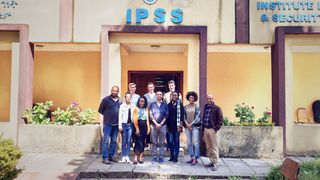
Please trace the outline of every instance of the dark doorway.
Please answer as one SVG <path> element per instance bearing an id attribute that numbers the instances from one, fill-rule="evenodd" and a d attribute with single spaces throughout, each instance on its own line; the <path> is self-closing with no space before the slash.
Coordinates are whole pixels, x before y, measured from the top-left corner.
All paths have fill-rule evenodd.
<path id="1" fill-rule="evenodd" d="M 137 87 L 136 93 L 140 95 L 143 95 L 148 92 L 147 86 L 148 82 L 153 82 L 155 85 L 155 92 L 157 91 L 168 92 L 169 90 L 167 85 L 168 81 L 173 80 L 175 81 L 176 85 L 176 90 L 180 92 L 183 97 L 183 72 L 181 71 L 128 71 L 128 77 L 129 83 L 132 82 L 136 83 Z"/>

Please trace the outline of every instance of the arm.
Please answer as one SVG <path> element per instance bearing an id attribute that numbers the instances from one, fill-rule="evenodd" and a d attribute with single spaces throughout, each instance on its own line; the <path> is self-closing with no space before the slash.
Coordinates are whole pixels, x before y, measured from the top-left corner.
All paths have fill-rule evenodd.
<path id="1" fill-rule="evenodd" d="M 150 104 L 149 112 L 151 120 L 156 126 L 157 124 L 157 123 L 154 117 L 153 110 L 153 103 Z"/>
<path id="2" fill-rule="evenodd" d="M 105 106 L 104 108 L 105 104 L 104 106 L 104 101 L 102 100 L 99 107 L 98 111 L 101 115 L 100 116 L 100 121 L 101 133 L 101 137 L 105 136 L 104 135 L 103 130 L 103 126 L 104 118 L 103 120 L 104 116 L 103 118 L 103 113 Z"/>
<path id="3" fill-rule="evenodd" d="M 136 129 L 136 132 L 141 132 L 139 131 L 138 122 L 138 108 L 135 107 L 133 113 L 134 125 Z"/>
<path id="4" fill-rule="evenodd" d="M 147 134 L 150 134 L 150 126 L 149 115 L 147 115 Z M 149 110 L 147 107 L 147 114 L 149 114 Z"/>
<path id="5" fill-rule="evenodd" d="M 103 113 L 105 108 L 105 104 L 104 99 L 103 99 L 100 104 L 98 111 L 99 113 L 103 115 Z"/>
<path id="6" fill-rule="evenodd" d="M 123 107 L 124 106 L 120 105 L 118 119 L 118 126 L 119 128 L 117 129 L 122 130 L 122 121 L 123 117 L 122 116 L 122 111 Z"/>
<path id="7" fill-rule="evenodd" d="M 161 126 L 166 123 L 166 120 L 168 116 L 168 107 L 166 103 L 165 107 L 165 111 L 164 109 L 165 113 L 165 114 L 163 119 L 160 124 Z"/>
<path id="8" fill-rule="evenodd" d="M 185 114 L 184 107 L 182 103 L 180 101 L 180 110 L 181 114 L 180 121 L 180 126 L 182 129 L 184 120 Z"/>
<path id="9" fill-rule="evenodd" d="M 201 122 L 201 110 L 200 106 L 197 106 L 196 109 L 195 114 L 195 118 L 192 123 L 193 124 L 200 124 Z"/>
<path id="10" fill-rule="evenodd" d="M 216 129 L 214 130 L 218 131 L 221 127 L 223 123 L 223 114 L 221 109 L 219 106 L 217 113 L 217 118 L 218 116 L 217 121 L 215 127 Z"/>

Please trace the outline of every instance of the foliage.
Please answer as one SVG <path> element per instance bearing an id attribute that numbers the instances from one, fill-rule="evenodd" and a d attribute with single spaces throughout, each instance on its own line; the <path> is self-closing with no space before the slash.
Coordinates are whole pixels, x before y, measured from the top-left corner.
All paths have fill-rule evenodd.
<path id="1" fill-rule="evenodd" d="M 305 180 L 313 180 L 320 179 L 320 159 L 315 159 L 313 160 L 304 162 L 300 164 L 300 170 L 299 174 L 298 179 Z M 276 166 L 278 167 L 273 167 L 269 173 L 266 179 L 269 180 L 281 179 L 282 177 L 280 169 L 280 166 Z"/>
<path id="2" fill-rule="evenodd" d="M 253 108 L 254 110 L 254 106 L 250 107 L 249 106 L 244 104 L 243 102 L 242 105 L 238 104 L 237 104 L 235 109 L 234 109 L 236 113 L 235 115 L 238 119 L 239 117 L 240 123 L 246 122 L 249 123 L 253 123 L 255 119 L 255 115 L 252 110 Z"/>
<path id="3" fill-rule="evenodd" d="M 4 139 L 1 134 L 0 137 L 0 180 L 5 180 L 12 179 L 16 178 L 19 173 L 21 173 L 22 170 L 20 169 L 16 169 L 16 166 L 18 162 L 22 155 L 22 152 L 16 147 L 11 139 Z"/>
<path id="4" fill-rule="evenodd" d="M 267 108 L 265 112 L 264 110 L 262 117 L 257 120 L 258 123 L 263 123 L 261 124 L 266 123 L 267 123 L 271 121 L 271 113 Z"/>
<path id="5" fill-rule="evenodd" d="M 95 119 L 97 115 L 97 112 L 91 109 L 87 109 L 83 110 L 83 111 L 79 113 L 79 123 L 82 125 L 88 124 L 92 123 Z"/>
<path id="6" fill-rule="evenodd" d="M 27 110 L 23 113 L 22 118 L 25 118 L 29 124 L 49 124 L 50 122 L 50 117 L 48 117 L 48 112 L 53 104 L 53 102 L 51 101 L 47 101 L 44 103 L 36 103 L 36 105 L 31 109 L 33 110 Z"/>
<path id="7" fill-rule="evenodd" d="M 241 177 L 235 176 L 230 176 L 232 177 L 228 177 L 228 180 L 241 180 Z"/>
<path id="8" fill-rule="evenodd" d="M 224 117 L 223 121 L 223 125 L 226 126 L 230 126 L 230 122 L 231 123 L 228 117 Z"/>

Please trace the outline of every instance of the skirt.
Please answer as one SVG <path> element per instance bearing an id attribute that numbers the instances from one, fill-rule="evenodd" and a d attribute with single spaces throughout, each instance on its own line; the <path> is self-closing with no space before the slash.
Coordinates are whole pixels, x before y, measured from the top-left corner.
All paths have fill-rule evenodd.
<path id="1" fill-rule="evenodd" d="M 140 133 L 139 135 L 135 135 L 135 143 L 134 152 L 138 154 L 140 154 L 144 152 L 144 150 L 146 142 L 146 137 L 148 128 L 147 125 L 147 121 L 143 120 L 138 120 L 138 125 Z"/>

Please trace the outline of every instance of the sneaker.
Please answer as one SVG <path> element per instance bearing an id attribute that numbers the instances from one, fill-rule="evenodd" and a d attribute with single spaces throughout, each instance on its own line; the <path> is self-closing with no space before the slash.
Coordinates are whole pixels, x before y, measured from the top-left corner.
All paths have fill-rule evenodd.
<path id="1" fill-rule="evenodd" d="M 209 164 L 204 164 L 204 167 L 212 167 L 213 165 L 214 164 L 210 162 Z"/>
<path id="2" fill-rule="evenodd" d="M 171 158 L 167 161 L 174 161 L 174 158 L 170 157 Z"/>
<path id="3" fill-rule="evenodd" d="M 164 164 L 165 163 L 164 158 L 159 158 L 159 162 L 160 164 Z"/>
<path id="4" fill-rule="evenodd" d="M 121 160 L 122 161 L 118 161 L 121 163 L 125 163 L 126 161 L 126 157 L 123 156 Z"/>
<path id="5" fill-rule="evenodd" d="M 192 160 L 191 165 L 196 165 L 197 163 L 197 159 L 193 159 L 193 162 Z"/>
<path id="6" fill-rule="evenodd" d="M 185 163 L 192 163 L 193 162 L 193 158 L 190 159 L 190 160 Z"/>
<path id="7" fill-rule="evenodd" d="M 118 162 L 115 158 L 111 157 L 113 158 L 109 158 L 109 161 L 114 162 Z"/>
<path id="8" fill-rule="evenodd" d="M 130 156 L 126 156 L 126 158 L 125 158 L 127 163 L 131 163 L 131 161 L 129 157 Z"/>
<path id="9" fill-rule="evenodd" d="M 212 171 L 217 171 L 218 169 L 218 165 L 217 164 L 213 164 Z"/>
<path id="10" fill-rule="evenodd" d="M 153 164 L 157 163 L 157 157 L 153 157 L 151 163 Z"/>
<path id="11" fill-rule="evenodd" d="M 101 163 L 105 164 L 109 164 L 108 165 L 112 163 L 108 160 L 106 159 L 101 161 L 103 162 Z"/>

